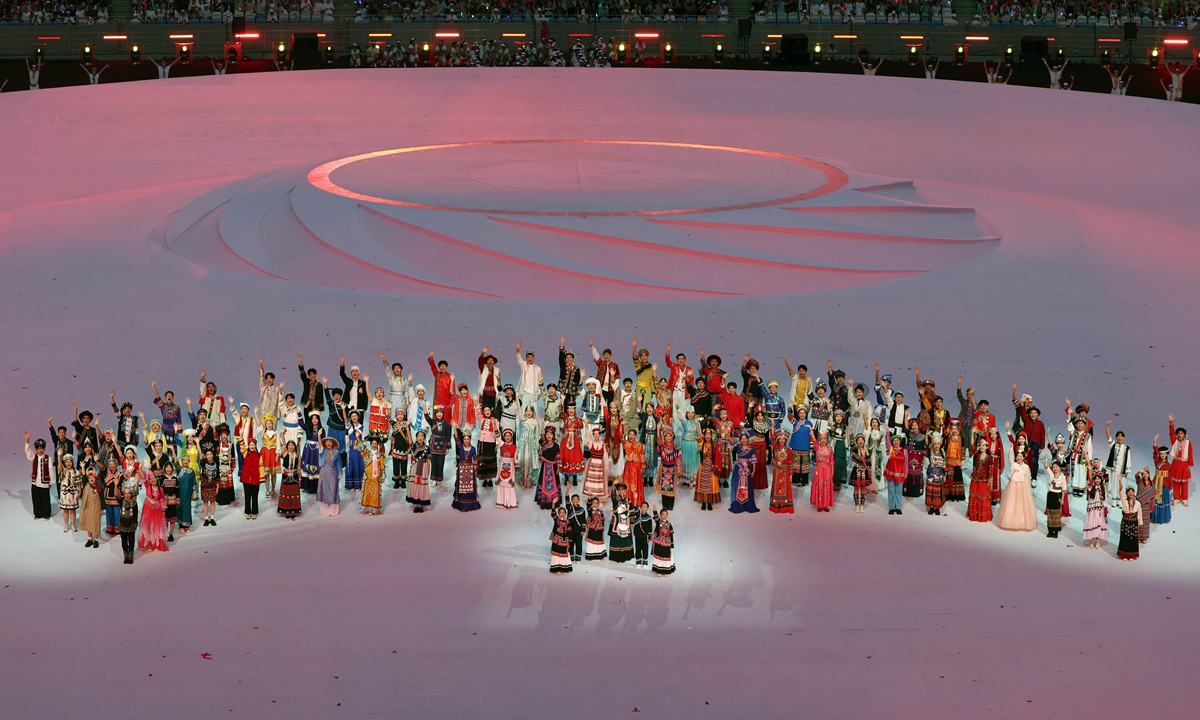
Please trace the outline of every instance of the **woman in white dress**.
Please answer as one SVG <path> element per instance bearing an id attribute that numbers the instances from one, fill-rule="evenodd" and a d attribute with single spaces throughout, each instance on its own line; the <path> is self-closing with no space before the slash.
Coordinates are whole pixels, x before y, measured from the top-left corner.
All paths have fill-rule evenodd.
<path id="1" fill-rule="evenodd" d="M 496 485 L 497 489 L 496 506 L 505 509 L 515 509 L 518 504 L 516 489 L 517 463 L 517 446 L 514 442 L 515 434 L 513 429 L 505 427 L 501 432 L 502 441 L 498 453 L 497 476 Z"/>
<path id="2" fill-rule="evenodd" d="M 1013 531 L 1032 531 L 1037 529 L 1037 513 L 1032 493 L 1030 470 L 1025 462 L 1025 454 L 1023 450 L 1018 450 L 1015 455 L 1008 484 L 1004 489 L 996 517 L 996 523 L 1001 529 Z"/>

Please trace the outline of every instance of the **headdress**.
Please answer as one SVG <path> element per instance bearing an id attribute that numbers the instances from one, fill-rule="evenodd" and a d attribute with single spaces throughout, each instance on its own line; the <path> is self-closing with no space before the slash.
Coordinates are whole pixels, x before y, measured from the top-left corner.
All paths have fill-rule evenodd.
<path id="1" fill-rule="evenodd" d="M 491 354 L 487 354 L 483 359 L 485 363 L 490 359 L 494 364 L 498 364 L 499 362 L 498 358 Z"/>
<path id="2" fill-rule="evenodd" d="M 767 387 L 769 388 L 773 386 L 775 387 L 779 387 L 780 383 L 776 380 L 772 380 L 767 383 Z"/>
<path id="3" fill-rule="evenodd" d="M 750 358 L 745 364 L 747 368 L 752 367 L 759 369 L 760 365 L 756 359 Z"/>
<path id="4" fill-rule="evenodd" d="M 818 389 L 828 389 L 828 385 L 824 379 L 818 379 L 815 386 Z"/>
<path id="5" fill-rule="evenodd" d="M 131 402 L 125 401 L 127 402 L 123 402 L 121 406 L 121 410 L 128 408 L 132 410 L 133 406 Z"/>
<path id="6" fill-rule="evenodd" d="M 323 446 L 326 443 L 332 443 L 333 445 L 332 449 L 339 449 L 340 445 L 339 441 L 335 438 L 330 436 L 326 436 L 322 442 Z"/>
<path id="7" fill-rule="evenodd" d="M 34 441 L 34 448 L 46 448 L 46 441 L 40 438 Z"/>
<path id="8" fill-rule="evenodd" d="M 1090 406 L 1085 403 L 1080 403 L 1075 409 L 1076 414 L 1085 414 L 1090 413 Z"/>
<path id="9" fill-rule="evenodd" d="M 706 364 L 710 363 L 712 360 L 716 360 L 718 365 L 722 365 L 722 359 L 719 355 L 713 354 L 711 355 L 707 355 L 705 359 Z"/>
<path id="10" fill-rule="evenodd" d="M 161 428 L 163 426 L 162 425 L 161 421 L 157 419 L 154 419 L 150 421 L 149 426 L 152 428 L 157 425 Z"/>
<path id="11" fill-rule="evenodd" d="M 89 421 L 94 419 L 93 412 L 86 410 L 79 412 L 79 419 L 82 420 L 86 416 Z"/>
<path id="12" fill-rule="evenodd" d="M 892 374 L 884 374 L 880 376 L 880 382 L 888 382 L 888 383 L 892 382 Z"/>
<path id="13" fill-rule="evenodd" d="M 273 423 L 277 421 L 277 418 L 275 414 L 270 412 L 266 412 L 262 417 L 262 421 L 265 423 L 269 422 Z"/>

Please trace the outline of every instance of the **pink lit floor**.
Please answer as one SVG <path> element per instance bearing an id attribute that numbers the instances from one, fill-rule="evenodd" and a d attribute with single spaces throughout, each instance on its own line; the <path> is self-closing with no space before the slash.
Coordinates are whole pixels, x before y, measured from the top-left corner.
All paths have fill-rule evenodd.
<path id="1" fill-rule="evenodd" d="M 1057 432 L 1065 396 L 1129 434 L 1139 468 L 1171 411 L 1185 425 L 1200 426 L 1195 414 L 1200 206 L 1194 198 L 1200 108 L 1162 101 L 937 81 L 722 71 L 385 70 L 208 77 L 0 95 L 0 292 L 4 337 L 0 532 L 4 708 L 11 717 L 553 717 L 846 717 L 1103 717 L 1191 710 L 1200 512 L 1179 507 L 1132 565 L 1080 546 L 1080 513 L 1058 541 L 966 522 L 961 508 L 932 519 L 911 501 L 902 517 L 888 517 L 879 501 L 857 517 L 844 496 L 833 514 L 816 516 L 799 497 L 796 515 L 704 513 L 682 498 L 676 514 L 678 574 L 661 579 L 629 566 L 587 563 L 565 578 L 548 575 L 547 520 L 523 493 L 521 509 L 460 514 L 436 490 L 434 511 L 417 517 L 389 490 L 382 518 L 358 517 L 347 500 L 341 517 L 243 520 L 240 505 L 161 552 L 123 567 L 117 542 L 95 550 L 32 517 L 20 431 L 44 437 L 47 416 L 64 423 L 74 403 L 101 412 L 112 389 L 150 416 L 150 381 L 194 398 L 199 369 L 239 398 L 255 391 L 258 357 L 296 389 L 295 352 L 332 377 L 341 353 L 377 377 L 381 351 L 427 382 L 430 349 L 468 380 L 480 347 L 490 345 L 511 378 L 519 340 L 549 369 L 560 333 L 581 357 L 591 336 L 625 363 L 634 336 L 661 355 L 668 341 L 695 359 L 701 346 L 733 365 L 750 350 L 771 377 L 784 377 L 778 354 L 822 372 L 828 357 L 856 380 L 871 380 L 876 361 L 911 395 L 914 364 L 950 398 L 959 374 L 1006 417 L 1012 380 L 1034 396 Z"/>

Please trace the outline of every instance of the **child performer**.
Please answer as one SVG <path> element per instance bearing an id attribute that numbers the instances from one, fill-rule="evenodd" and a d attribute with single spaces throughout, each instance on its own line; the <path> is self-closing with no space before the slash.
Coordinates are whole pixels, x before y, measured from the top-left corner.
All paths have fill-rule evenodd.
<path id="1" fill-rule="evenodd" d="M 673 527 L 668 519 L 668 511 L 664 509 L 658 512 L 658 519 L 652 539 L 653 572 L 659 575 L 669 575 L 675 571 L 675 565 L 673 559 L 674 535 Z"/>
<path id="2" fill-rule="evenodd" d="M 605 536 L 605 520 L 603 512 L 600 506 L 600 498 L 593 497 L 588 500 L 588 507 L 585 519 L 586 536 L 584 557 L 588 560 L 603 560 L 607 555 Z"/>

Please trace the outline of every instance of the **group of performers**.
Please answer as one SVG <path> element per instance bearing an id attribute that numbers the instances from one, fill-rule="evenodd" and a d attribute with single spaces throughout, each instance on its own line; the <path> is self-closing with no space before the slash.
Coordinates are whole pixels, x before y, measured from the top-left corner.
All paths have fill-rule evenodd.
<path id="1" fill-rule="evenodd" d="M 916 395 L 912 406 L 876 364 L 874 384 L 856 383 L 828 360 L 826 377 L 818 378 L 781 356 L 789 389 L 762 378 L 760 363 L 747 353 L 740 362 L 740 385 L 723 366 L 723 359 L 700 350 L 696 368 L 668 344 L 661 366 L 633 339 L 630 373 L 623 377 L 612 352 L 589 343 L 588 371 L 579 365 L 560 338 L 556 381 L 548 381 L 532 352 L 516 344 L 516 368 L 502 380 L 500 360 L 483 347 L 470 383 L 460 380 L 432 350 L 428 356 L 432 392 L 381 353 L 385 381 L 376 383 L 341 357 L 337 387 L 299 358 L 300 397 L 259 363 L 258 397 L 241 400 L 222 394 L 202 370 L 198 398 L 176 405 L 174 394 L 150 383 L 158 416 L 150 420 L 110 392 L 111 420 L 102 431 L 96 415 L 75 405 L 71 427 L 50 425 L 51 442 L 26 440 L 34 518 L 50 519 L 54 489 L 66 532 L 84 530 L 88 549 L 120 534 L 128 563 L 137 549 L 166 551 L 175 534 L 192 531 L 196 498 L 204 526 L 216 525 L 221 508 L 235 503 L 240 483 L 245 518 L 258 519 L 260 493 L 275 501 L 276 514 L 294 521 L 305 509 L 305 495 L 314 496 L 321 516 L 337 516 L 345 492 L 363 514 L 378 515 L 394 489 L 419 514 L 431 506 L 431 487 L 452 495 L 451 507 L 465 513 L 481 509 L 481 493 L 494 486 L 497 508 L 516 509 L 522 488 L 551 516 L 551 570 L 562 573 L 581 560 L 635 561 L 662 575 L 673 571 L 674 530 L 669 519 L 679 493 L 689 491 L 701 511 L 714 511 L 728 489 L 730 513 L 758 513 L 756 491 L 764 491 L 772 513 L 794 513 L 794 494 L 807 487 L 809 504 L 819 513 L 831 511 L 845 488 L 859 514 L 878 493 L 887 493 L 888 515 L 902 515 L 908 498 L 922 498 L 926 513 L 939 516 L 948 503 L 966 502 L 966 518 L 1014 531 L 1033 531 L 1040 525 L 1033 494 L 1041 475 L 1045 483 L 1044 521 L 1048 537 L 1058 537 L 1074 503 L 1084 516 L 1083 539 L 1094 548 L 1109 537 L 1109 507 L 1121 511 L 1117 557 L 1133 559 L 1149 538 L 1151 524 L 1169 523 L 1173 504 L 1187 505 L 1193 455 L 1187 432 L 1169 416 L 1169 445 L 1154 437 L 1154 463 L 1135 472 L 1127 436 L 1104 425 L 1108 455 L 1094 449 L 1095 430 L 1088 405 L 1065 402 L 1065 434 L 1051 435 L 1031 397 L 1012 386 L 1013 421 L 999 424 L 988 403 L 957 378 L 958 414 L 951 415 L 933 382 L 915 369 Z"/>

